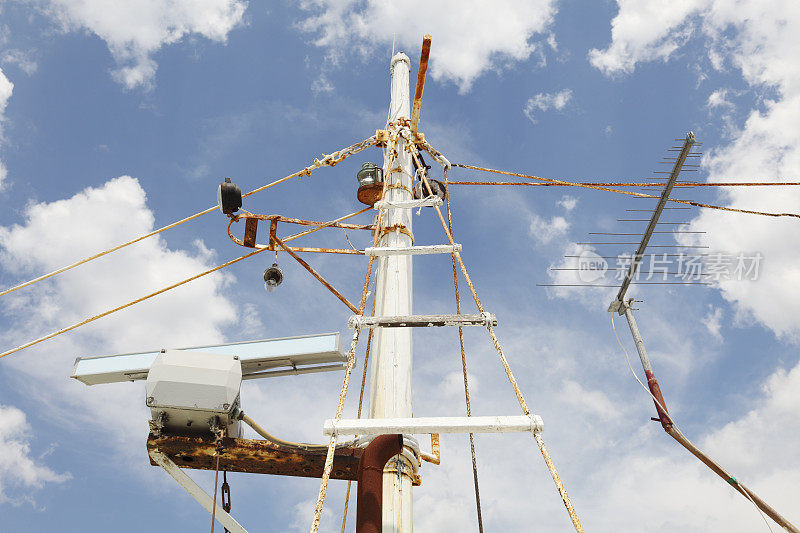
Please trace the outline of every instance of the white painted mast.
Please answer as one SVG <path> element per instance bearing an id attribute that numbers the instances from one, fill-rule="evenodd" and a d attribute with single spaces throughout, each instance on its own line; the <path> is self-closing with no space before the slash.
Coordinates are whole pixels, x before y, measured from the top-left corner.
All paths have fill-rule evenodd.
<path id="1" fill-rule="evenodd" d="M 376 328 L 374 336 L 374 355 L 371 361 L 371 376 L 369 402 L 369 418 L 412 418 L 412 328 L 401 328 Z M 383 478 L 383 532 L 388 533 L 408 533 L 413 530 L 412 515 L 412 481 L 418 465 L 412 453 L 407 448 L 404 453 L 390 460 L 386 465 Z M 388 255 L 378 257 L 375 296 L 375 316 L 412 315 L 412 255 Z M 389 204 L 413 200 L 412 185 L 413 166 L 410 155 L 405 149 L 407 141 L 398 137 L 396 141 L 390 141 L 384 163 L 384 179 L 388 181 L 386 196 Z M 403 52 L 394 55 L 391 61 L 391 82 L 390 123 L 402 118 L 410 119 L 410 103 L 409 82 L 410 60 Z M 412 209 L 386 207 L 379 232 L 387 228 L 405 228 L 405 231 L 387 231 L 378 241 L 379 246 L 401 248 L 412 246 Z"/>

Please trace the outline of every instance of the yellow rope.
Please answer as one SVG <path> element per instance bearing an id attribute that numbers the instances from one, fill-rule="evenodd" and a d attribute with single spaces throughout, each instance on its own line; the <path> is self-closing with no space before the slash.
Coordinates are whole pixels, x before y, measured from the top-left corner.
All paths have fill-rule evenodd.
<path id="1" fill-rule="evenodd" d="M 318 533 L 319 526 L 333 463 L 333 457 L 337 436 L 332 434 L 329 444 L 318 496 L 310 529 L 310 533 Z M 355 360 L 355 351 L 359 337 L 360 329 L 356 329 L 348 356 L 347 364 L 336 412 L 335 420 L 339 420 L 342 414 L 349 384 L 350 377 Z M 363 315 L 366 303 L 374 256 L 369 256 L 366 277 L 359 307 L 359 314 Z M 375 225 L 376 229 L 373 238 L 373 247 L 377 246 L 379 237 L 379 228 L 382 220 L 383 210 L 379 210 Z M 387 167 L 391 169 L 391 164 L 396 156 L 396 144 L 389 156 L 392 160 Z M 384 180 L 382 196 L 385 196 L 388 180 Z"/>
<path id="2" fill-rule="evenodd" d="M 180 220 L 116 246 L 80 260 L 72 264 L 0 292 L 0 297 L 20 289 L 52 277 L 98 258 L 185 223 L 215 210 L 218 206 L 213 206 Z M 333 153 L 320 160 L 315 160 L 315 164 L 301 170 L 260 187 L 242 195 L 243 198 L 265 190 L 273 186 L 298 176 L 310 174 L 311 170 L 324 165 L 334 165 L 350 155 L 357 153 L 376 143 L 376 137 L 374 136 L 365 140 Z"/>
<path id="3" fill-rule="evenodd" d="M 61 268 L 54 271 L 0 292 L 0 297 L 43 280 L 47 279 L 61 273 L 93 260 L 150 237 L 211 212 L 215 210 L 216 206 L 199 212 L 149 233 L 109 249 L 103 251 Z"/>
<path id="4" fill-rule="evenodd" d="M 117 307 L 94 316 L 77 323 L 15 348 L 0 354 L 0 358 L 4 357 L 64 333 L 131 306 L 189 282 L 226 267 L 264 251 L 263 248 L 229 261 L 186 279 Z"/>
<path id="5" fill-rule="evenodd" d="M 370 329 L 368 332 L 368 338 L 365 352 L 364 365 L 360 389 L 357 418 L 361 418 L 364 395 L 370 352 L 372 338 L 374 330 Z M 343 516 L 342 520 L 341 533 L 345 533 L 351 487 L 352 482 L 348 480 Z M 373 297 L 372 315 L 374 316 L 375 311 L 376 299 Z"/>
<path id="6" fill-rule="evenodd" d="M 112 309 L 86 319 L 82 321 L 15 348 L 7 351 L 0 354 L 0 358 L 17 352 L 54 337 L 82 326 L 101 318 L 136 304 L 177 287 L 204 276 L 265 251 L 268 248 L 263 248 L 226 262 L 169 286 Z M 330 226 L 335 221 L 330 221 L 302 233 L 307 234 Z M 297 234 L 284 240 L 284 242 L 301 235 Z"/>

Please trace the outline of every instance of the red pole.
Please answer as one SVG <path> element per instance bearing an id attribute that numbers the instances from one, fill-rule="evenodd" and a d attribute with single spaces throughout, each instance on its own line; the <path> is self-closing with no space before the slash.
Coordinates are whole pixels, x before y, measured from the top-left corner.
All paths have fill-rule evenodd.
<path id="1" fill-rule="evenodd" d="M 403 447 L 403 437 L 399 434 L 377 436 L 365 449 L 360 459 L 357 474 L 357 518 L 356 533 L 382 533 L 383 469 L 388 460 L 402 451 Z"/>

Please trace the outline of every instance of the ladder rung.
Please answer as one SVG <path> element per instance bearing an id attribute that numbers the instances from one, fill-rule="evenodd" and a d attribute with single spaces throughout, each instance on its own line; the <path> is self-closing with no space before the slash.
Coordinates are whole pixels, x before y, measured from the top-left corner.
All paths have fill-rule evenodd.
<path id="1" fill-rule="evenodd" d="M 419 207 L 434 206 L 442 206 L 443 200 L 437 196 L 430 196 L 423 199 L 392 201 L 383 200 L 377 201 L 374 205 L 375 209 L 395 208 L 402 209 L 411 209 Z"/>
<path id="2" fill-rule="evenodd" d="M 434 245 L 422 246 L 400 247 L 367 247 L 364 252 L 366 256 L 410 255 L 437 254 L 450 254 L 456 252 L 461 252 L 462 248 L 461 244 L 453 245 Z"/>
<path id="3" fill-rule="evenodd" d="M 479 314 L 429 315 L 394 316 L 373 316 L 353 315 L 348 319 L 348 329 L 373 329 L 379 327 L 430 327 L 453 326 L 497 326 L 496 316 L 488 312 Z"/>
<path id="4" fill-rule="evenodd" d="M 540 416 L 534 414 L 530 415 L 506 416 L 448 417 L 381 418 L 365 419 L 329 419 L 324 422 L 323 433 L 328 436 L 349 435 L 412 434 L 478 433 L 532 432 L 537 433 L 543 431 L 544 425 Z"/>

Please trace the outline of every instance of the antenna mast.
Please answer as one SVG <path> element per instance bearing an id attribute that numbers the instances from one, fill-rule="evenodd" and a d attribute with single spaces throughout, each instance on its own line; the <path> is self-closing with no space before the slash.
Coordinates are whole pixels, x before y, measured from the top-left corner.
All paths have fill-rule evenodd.
<path id="1" fill-rule="evenodd" d="M 412 418 L 412 328 L 400 328 L 376 328 L 374 337 L 375 355 L 371 361 L 371 376 L 369 402 L 369 418 Z M 419 465 L 412 451 L 405 447 L 403 453 L 391 459 L 385 467 L 383 477 L 383 530 L 387 533 L 407 533 L 412 531 L 412 483 Z M 379 257 L 376 277 L 375 300 L 375 316 L 412 315 L 412 255 L 389 255 Z M 393 203 L 413 200 L 412 189 L 413 166 L 410 154 L 406 149 L 407 140 L 399 135 L 393 135 L 387 144 L 384 163 L 386 186 L 386 199 Z M 391 98 L 389 110 L 389 123 L 411 118 L 409 84 L 410 59 L 400 51 L 391 58 Z M 413 247 L 412 213 L 410 209 L 387 207 L 380 226 L 374 230 L 379 232 L 378 246 L 396 248 Z"/>

